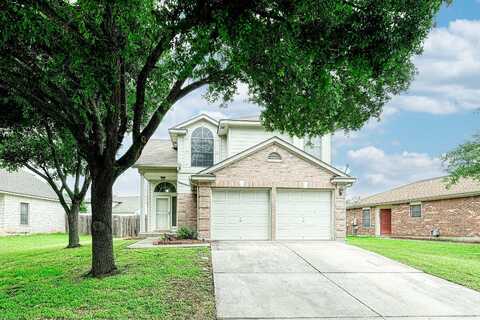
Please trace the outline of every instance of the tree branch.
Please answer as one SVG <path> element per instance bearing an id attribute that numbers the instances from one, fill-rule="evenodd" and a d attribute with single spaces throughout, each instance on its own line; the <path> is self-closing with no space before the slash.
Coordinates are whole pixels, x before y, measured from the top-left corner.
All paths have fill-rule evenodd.
<path id="1" fill-rule="evenodd" d="M 26 167 L 30 170 L 38 175 L 48 183 L 54 191 L 57 196 L 58 197 L 61 204 L 67 214 L 70 214 L 71 209 L 66 201 L 62 192 L 62 188 L 59 189 L 53 178 L 45 167 L 40 167 L 44 171 L 42 172 L 29 163 L 26 163 L 25 166 Z"/>
<path id="2" fill-rule="evenodd" d="M 74 198 L 74 193 L 69 187 L 66 179 L 66 175 L 63 171 L 60 160 L 55 149 L 54 144 L 53 134 L 52 133 L 49 126 L 45 123 L 45 128 L 47 133 L 47 137 L 50 143 L 49 142 L 49 147 L 51 151 L 54 162 L 55 168 L 62 184 L 63 188 L 65 189 L 69 196 L 72 201 Z"/>
<path id="3" fill-rule="evenodd" d="M 209 77 L 207 78 L 201 79 L 186 86 L 183 89 L 181 88 L 186 79 L 177 80 L 171 89 L 169 94 L 162 104 L 156 109 L 148 123 L 139 136 L 134 137 L 132 145 L 122 157 L 116 161 L 117 175 L 119 175 L 129 167 L 135 163 L 144 147 L 146 143 L 151 137 L 166 113 L 170 108 L 174 104 L 179 100 L 193 91 L 207 84 L 214 78 Z"/>
<path id="4" fill-rule="evenodd" d="M 169 46 L 170 41 L 174 38 L 174 33 L 170 31 L 170 32 L 163 35 L 160 39 L 157 44 L 147 58 L 146 62 L 139 74 L 136 83 L 136 100 L 133 109 L 134 113 L 133 124 L 133 131 L 132 133 L 134 138 L 140 134 L 140 129 L 142 121 L 144 110 L 145 99 L 146 83 L 149 76 L 155 65 L 162 54 Z"/>

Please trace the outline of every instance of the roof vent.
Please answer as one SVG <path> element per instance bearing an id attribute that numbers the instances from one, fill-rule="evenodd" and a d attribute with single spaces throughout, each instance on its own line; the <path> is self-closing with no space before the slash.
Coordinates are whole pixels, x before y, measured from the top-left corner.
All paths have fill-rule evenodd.
<path id="1" fill-rule="evenodd" d="M 282 159 L 279 153 L 275 152 L 273 152 L 268 155 L 268 161 L 275 161 L 277 162 L 282 160 Z"/>

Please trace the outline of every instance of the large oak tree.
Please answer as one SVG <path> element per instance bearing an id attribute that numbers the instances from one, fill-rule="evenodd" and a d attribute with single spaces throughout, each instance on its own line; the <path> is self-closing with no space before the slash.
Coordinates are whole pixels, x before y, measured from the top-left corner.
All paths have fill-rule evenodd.
<path id="1" fill-rule="evenodd" d="M 251 99 L 263 107 L 262 120 L 267 129 L 285 131 L 294 135 L 314 135 L 341 129 L 353 130 L 361 127 L 369 118 L 379 116 L 383 105 L 392 96 L 407 88 L 415 71 L 410 58 L 421 51 L 422 41 L 433 24 L 433 18 L 443 0 L 259 0 L 255 1 L 241 0 L 143 0 L 113 1 L 11 0 L 0 3 L 0 86 L 25 103 L 30 103 L 38 113 L 64 125 L 70 130 L 90 168 L 92 179 L 92 228 L 93 244 L 92 273 L 95 277 L 115 271 L 111 229 L 111 211 L 112 187 L 117 177 L 135 162 L 167 111 L 178 101 L 196 89 L 208 85 L 207 99 L 229 101 L 239 82 L 247 83 Z M 124 154 L 117 153 L 129 131 L 134 141 Z"/>

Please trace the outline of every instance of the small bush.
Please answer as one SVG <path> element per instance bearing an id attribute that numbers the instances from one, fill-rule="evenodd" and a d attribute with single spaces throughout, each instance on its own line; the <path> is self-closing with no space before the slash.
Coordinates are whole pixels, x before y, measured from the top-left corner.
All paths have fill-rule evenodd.
<path id="1" fill-rule="evenodd" d="M 197 237 L 197 232 L 187 227 L 180 227 L 177 232 L 177 235 L 178 239 L 196 239 Z"/>

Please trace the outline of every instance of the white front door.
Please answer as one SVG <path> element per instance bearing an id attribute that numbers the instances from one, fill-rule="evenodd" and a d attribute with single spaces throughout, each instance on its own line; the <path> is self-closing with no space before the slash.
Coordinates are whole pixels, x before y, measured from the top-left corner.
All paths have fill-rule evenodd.
<path id="1" fill-rule="evenodd" d="M 280 240 L 327 240 L 331 239 L 331 192 L 327 191 L 295 189 L 289 190 L 277 190 L 277 219 L 276 238 Z"/>
<path id="2" fill-rule="evenodd" d="M 157 197 L 156 200 L 156 230 L 169 230 L 170 228 L 170 197 Z"/>
<path id="3" fill-rule="evenodd" d="M 249 189 L 220 189 L 212 191 L 211 230 L 211 240 L 268 240 L 270 237 L 270 217 L 269 194 L 267 190 Z"/>

